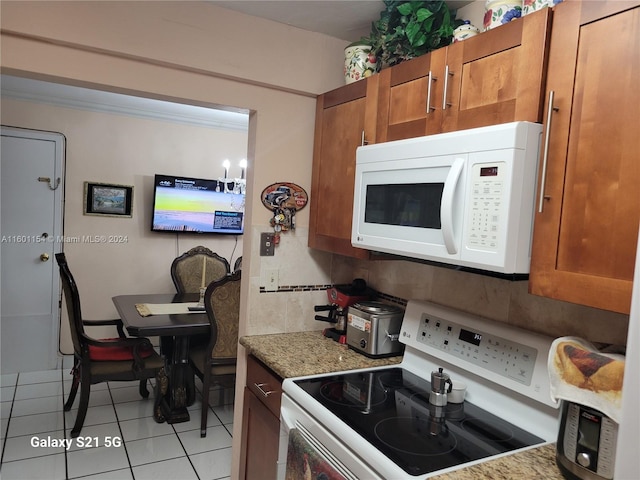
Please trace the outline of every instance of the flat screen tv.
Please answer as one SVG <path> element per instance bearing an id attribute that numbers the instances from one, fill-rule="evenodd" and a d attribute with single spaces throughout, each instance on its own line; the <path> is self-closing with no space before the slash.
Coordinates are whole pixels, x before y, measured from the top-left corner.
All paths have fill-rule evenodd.
<path id="1" fill-rule="evenodd" d="M 238 235 L 243 233 L 244 221 L 245 193 L 236 185 L 229 183 L 225 186 L 224 182 L 215 180 L 156 174 L 154 182 L 154 198 L 151 231 L 170 232 L 232 234 Z"/>

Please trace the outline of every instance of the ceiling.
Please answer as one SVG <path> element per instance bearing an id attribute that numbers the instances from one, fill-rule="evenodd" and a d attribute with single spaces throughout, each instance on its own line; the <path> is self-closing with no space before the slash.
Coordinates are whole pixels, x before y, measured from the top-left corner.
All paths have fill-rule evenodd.
<path id="1" fill-rule="evenodd" d="M 321 33 L 347 41 L 352 42 L 369 35 L 371 28 L 371 23 L 379 18 L 379 14 L 385 7 L 382 0 L 229 0 L 225 1 L 209 0 L 212 4 L 246 14 L 275 21 L 306 30 Z M 472 2 L 472 0 L 447 0 L 447 5 L 452 9 L 457 9 Z"/>

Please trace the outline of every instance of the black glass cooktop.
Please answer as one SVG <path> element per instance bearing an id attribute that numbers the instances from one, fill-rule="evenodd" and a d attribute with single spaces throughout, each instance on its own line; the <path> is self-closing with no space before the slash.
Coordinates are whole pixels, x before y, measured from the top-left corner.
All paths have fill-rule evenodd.
<path id="1" fill-rule="evenodd" d="M 410 475 L 420 475 L 543 442 L 543 440 L 468 402 L 438 407 L 429 404 L 430 382 L 397 367 L 386 369 L 328 376 L 315 379 L 299 380 L 294 383 L 302 388 Z M 499 404 L 496 409 L 499 416 Z"/>

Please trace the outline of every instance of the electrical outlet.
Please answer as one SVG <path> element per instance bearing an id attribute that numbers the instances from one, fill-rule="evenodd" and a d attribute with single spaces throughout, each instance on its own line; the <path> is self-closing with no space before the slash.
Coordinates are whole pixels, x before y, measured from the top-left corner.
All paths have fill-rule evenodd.
<path id="1" fill-rule="evenodd" d="M 262 278 L 262 283 L 266 291 L 277 291 L 279 286 L 279 270 L 276 268 L 267 269 L 265 268 L 262 273 L 263 273 Z"/>

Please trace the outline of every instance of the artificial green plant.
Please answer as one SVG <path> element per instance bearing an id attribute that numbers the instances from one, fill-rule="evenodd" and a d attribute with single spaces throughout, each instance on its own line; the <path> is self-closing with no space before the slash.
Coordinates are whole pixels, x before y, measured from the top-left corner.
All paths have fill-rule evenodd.
<path id="1" fill-rule="evenodd" d="M 449 44 L 455 28 L 460 25 L 463 21 L 457 20 L 444 1 L 413 1 L 383 0 L 385 8 L 380 14 L 380 19 L 372 23 L 371 35 L 361 40 L 372 46 L 372 52 L 378 58 L 378 68 L 392 66 L 408 59 L 414 58 Z"/>

